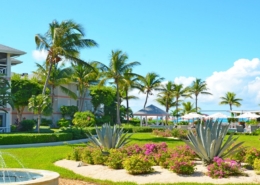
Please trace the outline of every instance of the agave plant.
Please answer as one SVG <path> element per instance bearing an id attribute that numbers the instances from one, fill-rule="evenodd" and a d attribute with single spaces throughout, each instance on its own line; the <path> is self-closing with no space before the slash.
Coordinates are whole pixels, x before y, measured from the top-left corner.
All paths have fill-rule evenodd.
<path id="1" fill-rule="evenodd" d="M 205 124 L 200 123 L 196 124 L 196 128 L 194 132 L 190 130 L 188 134 L 188 139 L 190 140 L 184 140 L 184 142 L 192 148 L 202 160 L 205 164 L 209 164 L 213 162 L 214 157 L 218 157 L 223 158 L 227 157 L 241 150 L 240 146 L 244 143 L 243 142 L 235 143 L 238 138 L 238 137 L 234 138 L 233 136 L 234 132 L 230 134 L 226 141 L 224 141 L 224 139 L 228 131 L 229 125 L 223 125 L 222 122 L 210 120 L 207 120 Z"/>
<path id="2" fill-rule="evenodd" d="M 122 128 L 117 125 L 115 125 L 112 127 L 108 124 L 106 123 L 102 125 L 103 126 L 99 129 L 96 125 L 96 129 L 97 137 L 92 135 L 91 133 L 87 133 L 88 138 L 89 136 L 90 141 L 89 145 L 92 146 L 96 146 L 100 148 L 103 154 L 109 154 L 109 150 L 111 149 L 115 149 L 123 147 L 125 145 L 130 142 L 129 138 L 133 135 L 131 134 L 124 133 L 123 128 Z"/>

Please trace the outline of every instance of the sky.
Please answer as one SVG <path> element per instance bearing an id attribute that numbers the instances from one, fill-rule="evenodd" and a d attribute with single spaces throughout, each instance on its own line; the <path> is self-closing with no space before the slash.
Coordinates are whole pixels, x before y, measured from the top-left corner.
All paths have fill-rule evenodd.
<path id="1" fill-rule="evenodd" d="M 209 90 L 213 95 L 209 96 L 198 95 L 198 105 L 203 111 L 214 110 L 229 111 L 229 105 L 219 105 L 220 99 L 227 91 L 236 93 L 237 97 L 243 99 L 241 107 L 232 109 L 237 110 L 260 110 L 260 96 L 260 21 L 260 1 L 256 0 L 246 1 L 242 0 L 216 1 L 199 0 L 195 1 L 189 0 L 109 0 L 77 0 L 73 1 L 65 0 L 46 0 L 42 1 L 20 0 L 1 0 L 0 22 L 1 26 L 0 33 L 0 43 L 24 51 L 28 53 L 18 58 L 24 63 L 11 68 L 14 73 L 32 73 L 36 68 L 35 62 L 43 63 L 46 54 L 37 50 L 34 38 L 35 34 L 44 34 L 48 29 L 48 24 L 55 20 L 59 21 L 72 20 L 80 24 L 85 28 L 86 38 L 95 40 L 100 46 L 94 48 L 81 50 L 81 58 L 86 61 L 99 61 L 108 65 L 111 51 L 119 49 L 128 54 L 129 58 L 127 62 L 138 61 L 141 65 L 135 67 L 133 71 L 144 76 L 149 72 L 155 72 L 168 81 L 172 81 L 176 83 L 183 83 L 186 87 L 196 78 L 201 79 L 207 83 Z M 143 108 L 145 95 L 135 90 L 131 94 L 138 96 L 138 100 L 130 101 L 130 106 L 134 112 Z M 163 109 L 155 100 L 157 92 L 153 96 L 149 96 L 147 105 L 153 104 Z M 184 100 L 194 102 L 194 99 Z"/>

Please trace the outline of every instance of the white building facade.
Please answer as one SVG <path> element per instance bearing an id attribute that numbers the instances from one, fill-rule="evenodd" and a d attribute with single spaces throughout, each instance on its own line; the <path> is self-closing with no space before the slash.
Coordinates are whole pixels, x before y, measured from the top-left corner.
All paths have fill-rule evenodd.
<path id="1" fill-rule="evenodd" d="M 18 57 L 26 53 L 22 51 L 3 45 L 0 44 L 0 74 L 3 75 L 11 84 L 11 66 L 21 63 L 23 63 L 13 57 Z M 7 113 L 2 111 L 0 111 L 0 132 L 10 132 L 10 127 L 12 123 L 12 117 L 11 115 L 12 109 L 10 105 L 7 105 L 6 109 Z"/>

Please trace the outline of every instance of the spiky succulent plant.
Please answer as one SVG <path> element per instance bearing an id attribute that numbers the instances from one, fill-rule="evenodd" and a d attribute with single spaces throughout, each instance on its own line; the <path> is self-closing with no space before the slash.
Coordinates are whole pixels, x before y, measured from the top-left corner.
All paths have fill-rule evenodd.
<path id="1" fill-rule="evenodd" d="M 184 140 L 186 144 L 190 146 L 198 155 L 203 161 L 205 164 L 209 164 L 213 162 L 214 157 L 218 157 L 223 158 L 227 157 L 241 150 L 240 146 L 244 143 L 243 142 L 235 143 L 238 138 L 238 137 L 234 138 L 233 135 L 235 133 L 231 133 L 225 142 L 224 139 L 228 131 L 229 125 L 223 125 L 221 121 L 216 120 L 216 121 L 211 120 L 207 120 L 204 124 L 200 123 L 196 124 L 196 126 L 195 131 L 190 130 L 188 134 L 188 140 Z"/>
<path id="2" fill-rule="evenodd" d="M 97 137 L 92 135 L 91 133 L 87 133 L 87 135 L 90 140 L 89 143 L 90 141 L 89 145 L 94 146 L 92 145 L 99 147 L 103 153 L 104 154 L 109 154 L 109 149 L 115 149 L 123 147 L 125 145 L 130 142 L 129 138 L 133 135 L 132 134 L 124 133 L 124 129 L 117 125 L 115 125 L 111 127 L 109 124 L 105 123 L 106 124 L 103 124 L 101 128 L 98 128 L 96 125 L 96 129 Z"/>

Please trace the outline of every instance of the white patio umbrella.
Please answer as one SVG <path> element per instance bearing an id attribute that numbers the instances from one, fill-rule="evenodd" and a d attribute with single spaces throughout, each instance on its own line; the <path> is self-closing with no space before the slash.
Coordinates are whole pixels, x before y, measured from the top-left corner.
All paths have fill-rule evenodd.
<path id="1" fill-rule="evenodd" d="M 256 113 L 247 112 L 245 113 L 244 113 L 238 116 L 235 117 L 238 118 L 259 118 L 260 116 L 260 115 L 254 114 Z"/>
<path id="2" fill-rule="evenodd" d="M 181 118 L 188 119 L 201 118 L 205 117 L 205 116 L 195 113 L 192 112 L 192 113 L 187 114 L 183 116 L 181 116 Z"/>
<path id="3" fill-rule="evenodd" d="M 228 116 L 222 113 L 218 112 L 216 113 L 215 113 L 211 115 L 207 116 L 207 118 L 228 118 Z"/>

